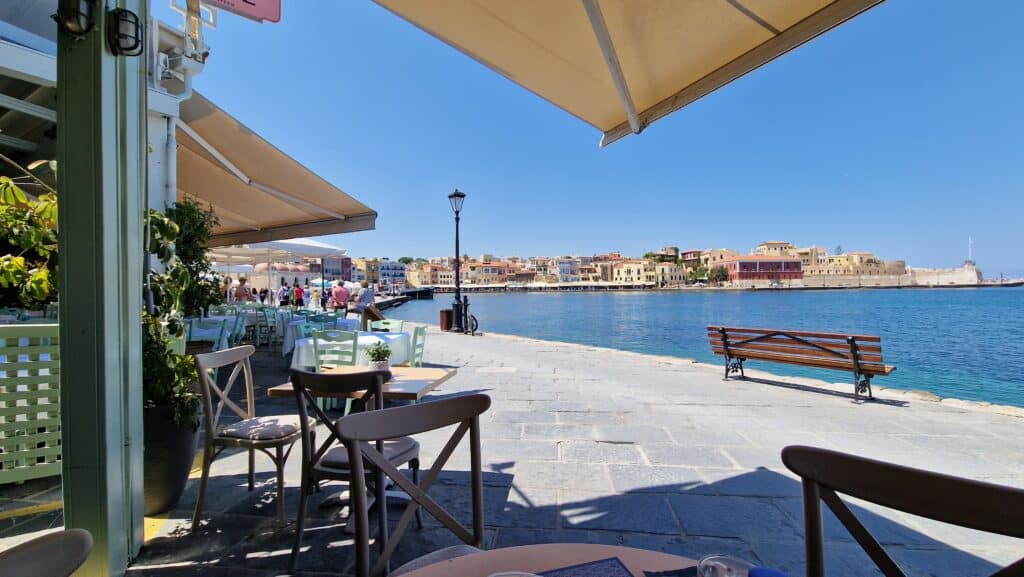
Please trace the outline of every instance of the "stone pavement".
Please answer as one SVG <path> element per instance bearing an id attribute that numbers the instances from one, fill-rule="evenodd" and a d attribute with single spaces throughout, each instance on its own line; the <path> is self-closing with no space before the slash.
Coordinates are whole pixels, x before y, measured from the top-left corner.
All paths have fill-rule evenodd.
<path id="1" fill-rule="evenodd" d="M 498 335 L 470 336 L 443 334 L 431 329 L 426 350 L 428 364 L 459 367 L 459 374 L 433 396 L 485 391 L 495 401 L 482 426 L 488 547 L 550 542 L 598 542 L 654 549 L 696 558 L 709 553 L 729 553 L 780 568 L 794 577 L 804 574 L 800 482 L 781 465 L 779 450 L 790 443 L 822 446 L 919 467 L 1024 487 L 1024 438 L 1019 417 L 886 392 L 878 402 L 856 403 L 848 393 L 852 385 L 834 386 L 749 371 L 750 380 L 722 382 L 720 369 L 684 360 Z M 238 452 L 215 462 L 203 529 L 195 536 L 187 533 L 196 482 L 167 519 L 149 520 L 155 533 L 131 571 L 137 575 L 277 575 L 285 572 L 294 523 L 279 530 L 274 523 L 274 488 L 269 461 L 257 457 L 261 485 L 252 493 L 245 491 L 245 455 Z M 1020 541 L 954 528 L 869 505 L 853 503 L 864 523 L 912 575 L 987 575 L 1024 554 Z M 329 490 L 313 496 L 300 575 L 352 573 L 351 538 L 343 533 L 337 510 L 315 506 Z M 826 520 L 827 559 L 831 575 L 856 576 L 881 575 L 833 517 Z M 468 449 L 458 451 L 432 495 L 469 521 Z M 456 542 L 454 537 L 426 515 L 424 530 L 411 530 L 397 552 L 399 562 Z M 280 357 L 261 353 L 255 363 L 260 389 L 286 380 Z M 427 467 L 448 437 L 448 431 L 419 436 Z M 295 518 L 298 452 L 289 461 L 287 513 Z M 295 411 L 290 402 L 268 400 L 260 393 L 260 412 L 272 413 Z"/>

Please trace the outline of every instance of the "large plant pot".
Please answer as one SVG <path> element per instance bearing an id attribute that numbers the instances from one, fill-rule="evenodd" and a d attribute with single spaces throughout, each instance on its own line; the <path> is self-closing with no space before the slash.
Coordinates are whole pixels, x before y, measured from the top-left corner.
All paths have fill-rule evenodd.
<path id="1" fill-rule="evenodd" d="M 196 433 L 189 424 L 180 426 L 174 422 L 172 410 L 166 406 L 157 406 L 144 409 L 144 491 L 145 515 L 150 516 L 164 512 L 174 507 L 180 498 L 188 479 L 194 457 L 196 444 Z"/>

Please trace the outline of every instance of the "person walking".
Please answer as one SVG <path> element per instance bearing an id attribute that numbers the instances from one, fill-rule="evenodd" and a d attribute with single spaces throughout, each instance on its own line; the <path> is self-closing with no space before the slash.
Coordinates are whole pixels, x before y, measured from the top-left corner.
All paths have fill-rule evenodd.
<path id="1" fill-rule="evenodd" d="M 330 304 L 336 312 L 341 310 L 343 315 L 347 317 L 348 303 L 351 298 L 351 292 L 345 287 L 343 282 L 339 281 L 333 288 L 331 291 L 331 299 Z"/>

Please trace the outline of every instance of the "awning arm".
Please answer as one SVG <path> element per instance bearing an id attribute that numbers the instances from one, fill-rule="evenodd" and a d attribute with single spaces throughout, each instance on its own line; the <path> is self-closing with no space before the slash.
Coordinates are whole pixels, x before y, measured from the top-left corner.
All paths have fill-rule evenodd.
<path id="1" fill-rule="evenodd" d="M 642 129 L 638 115 L 627 85 L 609 32 L 597 0 L 582 0 L 583 4 L 591 23 L 594 32 L 603 54 L 616 89 L 627 115 L 629 125 L 634 134 L 639 134 Z"/>
<path id="2" fill-rule="evenodd" d="M 259 183 L 251 179 L 239 168 L 228 159 L 216 148 L 207 141 L 196 131 L 180 118 L 176 118 L 175 122 L 177 126 L 219 162 L 224 168 L 246 184 L 284 201 L 316 214 L 326 215 L 339 220 L 345 220 L 346 216 Z"/>

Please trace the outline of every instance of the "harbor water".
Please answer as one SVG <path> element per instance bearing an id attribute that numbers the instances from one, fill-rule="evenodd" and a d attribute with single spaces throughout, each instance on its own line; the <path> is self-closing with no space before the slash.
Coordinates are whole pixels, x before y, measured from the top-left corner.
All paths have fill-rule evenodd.
<path id="1" fill-rule="evenodd" d="M 472 313 L 479 319 L 481 331 L 599 346 L 652 354 L 684 357 L 710 363 L 723 362 L 711 353 L 705 329 L 708 324 L 881 335 L 885 362 L 898 368 L 891 376 L 876 378 L 875 385 L 932 392 L 940 396 L 1024 407 L 1024 288 L 983 288 L 979 289 L 901 289 L 793 291 L 676 291 L 469 294 Z M 451 307 L 451 294 L 438 294 L 433 301 L 412 301 L 387 312 L 387 316 L 437 325 L 440 309 Z M 778 374 L 819 378 L 835 382 L 852 381 L 852 376 L 839 372 L 752 361 L 747 365 Z"/>

